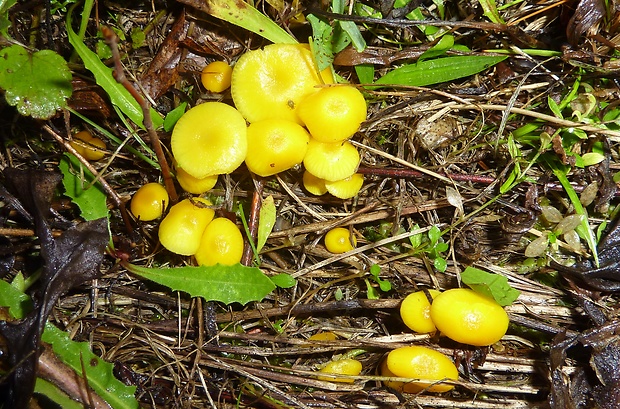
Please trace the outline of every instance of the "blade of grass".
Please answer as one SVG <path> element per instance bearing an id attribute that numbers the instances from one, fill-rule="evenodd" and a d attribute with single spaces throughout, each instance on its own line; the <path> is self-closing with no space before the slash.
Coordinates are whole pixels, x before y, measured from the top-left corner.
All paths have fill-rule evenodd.
<path id="1" fill-rule="evenodd" d="M 576 192 L 566 176 L 566 171 L 557 166 L 557 164 L 550 160 L 545 161 L 565 190 L 571 202 L 575 209 L 575 213 L 583 216 L 581 224 L 577 229 L 578 233 L 584 236 L 591 252 L 593 256 L 594 262 L 596 267 L 599 267 L 599 263 L 596 239 L 590 225 L 589 225 L 587 213 L 583 207 Z"/>

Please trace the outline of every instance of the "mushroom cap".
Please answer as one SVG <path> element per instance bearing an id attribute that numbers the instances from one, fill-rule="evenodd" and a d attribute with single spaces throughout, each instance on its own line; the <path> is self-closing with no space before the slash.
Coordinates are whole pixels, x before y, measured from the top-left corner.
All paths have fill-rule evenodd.
<path id="1" fill-rule="evenodd" d="M 307 151 L 303 161 L 305 167 L 308 172 L 317 177 L 329 181 L 336 181 L 344 179 L 354 174 L 358 166 L 360 160 L 360 156 L 356 148 L 350 142 L 345 142 L 332 144 L 320 142 L 310 137 Z"/>
<path id="2" fill-rule="evenodd" d="M 313 175 L 306 170 L 305 170 L 302 177 L 302 181 L 305 189 L 310 193 L 317 196 L 320 196 L 327 193 L 327 189 L 325 185 L 325 180 L 317 177 Z"/>
<path id="3" fill-rule="evenodd" d="M 317 74 L 313 57 L 308 45 L 302 44 L 272 44 L 261 49 L 250 51 L 242 55 L 236 63 L 233 70 L 231 88 L 232 97 L 236 107 L 247 120 L 251 123 L 264 119 L 285 119 L 301 124 L 301 120 L 297 117 L 296 109 L 301 100 L 308 95 L 317 91 L 316 87 L 324 83 L 332 83 L 331 74 Z"/>
<path id="4" fill-rule="evenodd" d="M 245 160 L 248 169 L 259 176 L 269 176 L 289 169 L 302 162 L 306 152 L 309 139 L 309 135 L 305 129 L 297 123 L 280 119 L 268 119 L 251 123 L 247 130 L 248 150 Z"/>
<path id="5" fill-rule="evenodd" d="M 199 195 L 206 192 L 210 190 L 214 187 L 217 182 L 219 175 L 214 175 L 199 179 L 194 177 L 178 166 L 176 169 L 176 174 L 177 180 L 181 186 L 186 192 Z"/>
<path id="6" fill-rule="evenodd" d="M 168 206 L 169 198 L 168 194 L 165 188 L 160 183 L 151 182 L 140 187 L 134 194 L 131 199 L 130 208 L 132 214 L 141 221 L 151 221 L 160 218 L 161 216 Z"/>
<path id="7" fill-rule="evenodd" d="M 359 129 L 362 122 L 366 119 L 367 113 L 366 102 L 361 92 L 356 88 L 350 85 L 336 85 L 322 88 L 318 91 L 309 95 L 300 102 L 297 111 L 299 117 L 308 129 L 313 138 L 322 142 L 331 143 L 339 142 L 349 138 Z"/>
<path id="8" fill-rule="evenodd" d="M 228 265 L 233 265 L 239 263 L 242 257 L 244 245 L 243 237 L 239 229 L 231 220 L 222 217 L 214 219 L 206 228 L 201 238 L 199 248 L 195 254 L 195 258 L 199 265 L 204 265 L 209 266 L 217 264 Z"/>
<path id="9" fill-rule="evenodd" d="M 201 74 L 201 81 L 206 90 L 215 93 L 221 93 L 230 87 L 232 74 L 232 67 L 227 63 L 223 61 L 213 61 L 204 67 Z"/>
<path id="10" fill-rule="evenodd" d="M 159 238 L 160 242 L 165 248 L 174 253 L 182 255 L 193 255 L 198 251 L 201 238 L 206 227 L 212 220 L 215 213 L 213 209 L 206 207 L 211 204 L 208 200 L 199 198 L 193 199 L 185 199 L 171 207 L 168 213 L 160 224 L 159 231 Z"/>
<path id="11" fill-rule="evenodd" d="M 342 180 L 331 182 L 326 182 L 325 185 L 328 192 L 334 196 L 341 199 L 348 199 L 354 197 L 360 190 L 363 184 L 364 178 L 362 174 L 356 173 L 351 176 Z"/>
<path id="12" fill-rule="evenodd" d="M 235 108 L 220 102 L 206 102 L 192 108 L 181 117 L 176 124 L 171 137 L 171 146 L 174 157 L 179 167 L 195 178 L 201 179 L 210 176 L 230 173 L 236 169 L 243 161 L 247 152 L 247 128 L 245 120 Z"/>

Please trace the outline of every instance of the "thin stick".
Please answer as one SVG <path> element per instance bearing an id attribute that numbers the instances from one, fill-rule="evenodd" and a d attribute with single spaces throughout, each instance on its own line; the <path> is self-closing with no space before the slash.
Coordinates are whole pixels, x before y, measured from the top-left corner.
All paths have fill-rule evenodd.
<path id="1" fill-rule="evenodd" d="M 110 28 L 103 26 L 102 32 L 111 50 L 115 66 L 113 73 L 115 80 L 125 87 L 136 100 L 139 104 L 143 113 L 143 124 L 147 131 L 151 140 L 152 147 L 156 154 L 162 173 L 164 183 L 171 203 L 176 203 L 178 199 L 171 172 L 160 142 L 159 136 L 153 126 L 150 111 L 151 107 L 149 103 L 134 87 L 125 76 L 120 57 L 117 44 L 117 36 Z"/>
<path id="2" fill-rule="evenodd" d="M 133 228 L 124 203 L 119 196 L 102 176 L 98 180 L 102 187 L 120 211 L 126 228 L 128 232 L 132 232 Z M 55 139 L 64 146 L 65 149 L 76 157 L 85 168 L 94 176 L 98 173 L 96 169 L 81 155 L 73 148 L 70 143 L 57 133 L 48 125 L 43 125 L 43 129 L 51 135 Z"/>

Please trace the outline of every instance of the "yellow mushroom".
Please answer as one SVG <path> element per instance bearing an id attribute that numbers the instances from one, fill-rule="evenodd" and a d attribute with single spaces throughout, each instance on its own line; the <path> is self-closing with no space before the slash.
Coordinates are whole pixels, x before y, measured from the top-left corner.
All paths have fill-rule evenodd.
<path id="1" fill-rule="evenodd" d="M 244 117 L 251 123 L 265 119 L 284 119 L 302 124 L 296 113 L 297 107 L 301 100 L 308 95 L 317 91 L 317 86 L 326 83 L 332 83 L 331 73 L 326 72 L 320 76 L 317 72 L 312 54 L 307 44 L 272 44 L 260 49 L 247 52 L 239 58 L 234 67 L 232 75 L 231 91 L 234 104 Z"/>
<path id="2" fill-rule="evenodd" d="M 212 221 L 215 213 L 212 209 L 207 207 L 212 203 L 205 199 L 197 198 L 195 199 L 185 199 L 171 207 L 168 213 L 160 224 L 159 231 L 159 239 L 162 245 L 168 250 L 174 253 L 182 255 L 193 255 L 198 251 L 203 233 L 208 224 Z"/>
<path id="3" fill-rule="evenodd" d="M 289 169 L 301 163 L 306 153 L 309 137 L 307 131 L 301 126 L 294 122 L 278 119 L 268 119 L 252 123 L 248 128 L 248 151 L 245 160 L 248 169 L 259 176 L 269 176 Z"/>
<path id="4" fill-rule="evenodd" d="M 214 219 L 206 228 L 200 240 L 200 245 L 195 255 L 196 260 L 199 265 L 204 265 L 209 266 L 217 264 L 228 265 L 234 265 L 241 261 L 244 246 L 243 237 L 239 229 L 231 220 L 222 217 Z"/>
<path id="5" fill-rule="evenodd" d="M 300 103 L 297 110 L 298 115 L 308 129 L 313 138 L 319 141 L 329 143 L 335 143 L 343 141 L 349 138 L 359 129 L 362 122 L 367 118 L 367 108 L 365 100 L 361 92 L 350 84 L 325 87 L 303 99 Z"/>
<path id="6" fill-rule="evenodd" d="M 320 196 L 328 192 L 325 184 L 325 180 L 317 177 L 313 175 L 306 170 L 303 174 L 302 179 L 303 184 L 305 189 L 310 193 L 317 196 Z"/>
<path id="7" fill-rule="evenodd" d="M 329 181 L 338 181 L 352 176 L 355 172 L 358 166 L 360 160 L 360 156 L 356 148 L 351 143 L 346 142 L 331 144 L 318 141 L 313 138 L 310 138 L 307 151 L 303 161 L 305 167 L 308 172 L 317 177 Z"/>
<path id="8" fill-rule="evenodd" d="M 171 146 L 174 157 L 179 167 L 192 176 L 199 179 L 214 175 L 231 173 L 244 161 L 247 151 L 247 128 L 245 120 L 235 108 L 220 102 L 206 102 L 191 109 L 184 114 L 176 124 L 171 137 Z"/>
<path id="9" fill-rule="evenodd" d="M 363 174 L 356 173 L 351 176 L 342 180 L 331 182 L 325 182 L 325 186 L 327 191 L 334 196 L 341 199 L 348 199 L 353 197 L 357 195 L 363 185 L 364 179 Z"/>

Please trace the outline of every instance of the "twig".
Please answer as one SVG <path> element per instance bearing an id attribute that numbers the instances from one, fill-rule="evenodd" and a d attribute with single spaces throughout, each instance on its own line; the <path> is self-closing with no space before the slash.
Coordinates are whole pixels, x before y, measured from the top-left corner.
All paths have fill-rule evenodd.
<path id="1" fill-rule="evenodd" d="M 135 88 L 127 79 L 122 66 L 117 44 L 117 35 L 109 28 L 103 25 L 102 32 L 111 50 L 115 66 L 113 73 L 115 80 L 125 87 L 136 100 L 139 104 L 143 113 L 143 124 L 148 133 L 162 172 L 163 180 L 171 203 L 176 203 L 178 199 L 171 172 L 160 142 L 159 136 L 153 126 L 150 111 L 151 107 L 149 103 Z"/>
<path id="2" fill-rule="evenodd" d="M 251 207 L 249 215 L 248 226 L 249 237 L 247 238 L 255 244 L 258 233 L 259 217 L 262 200 L 264 181 L 262 178 L 256 178 L 252 174 L 255 188 L 252 197 Z M 253 253 L 252 245 L 246 243 L 242 257 L 241 264 L 248 266 L 252 265 Z"/>
<path id="3" fill-rule="evenodd" d="M 120 210 L 123 221 L 128 232 L 132 232 L 133 228 L 124 203 L 112 187 L 107 182 L 102 176 L 98 181 L 119 210 Z M 96 169 L 81 155 L 73 148 L 70 143 L 57 133 L 48 125 L 43 125 L 43 129 L 51 135 L 55 139 L 64 146 L 65 149 L 76 157 L 85 168 L 94 176 L 98 173 Z"/>

